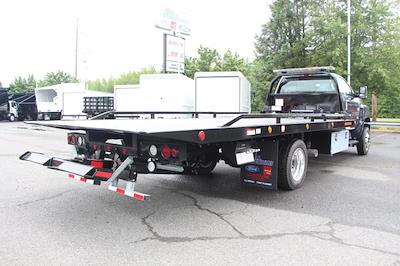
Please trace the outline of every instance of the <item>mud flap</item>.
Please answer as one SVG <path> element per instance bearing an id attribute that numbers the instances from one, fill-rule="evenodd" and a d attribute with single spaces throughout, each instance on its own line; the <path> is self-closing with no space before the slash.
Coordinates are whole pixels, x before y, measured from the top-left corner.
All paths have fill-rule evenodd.
<path id="1" fill-rule="evenodd" d="M 243 183 L 273 190 L 277 190 L 278 172 L 278 164 L 279 140 L 273 140 L 271 141 L 259 142 L 257 146 L 261 149 L 255 156 L 255 161 L 241 166 L 241 175 Z"/>
<path id="2" fill-rule="evenodd" d="M 29 152 L 29 151 L 20 156 L 20 160 L 29 161 L 35 163 L 40 164 L 47 167 L 51 169 L 57 170 L 74 174 L 85 177 L 93 177 L 96 171 L 96 169 L 90 166 L 70 161 L 64 160 L 59 158 L 51 157 L 45 155 L 41 153 Z"/>

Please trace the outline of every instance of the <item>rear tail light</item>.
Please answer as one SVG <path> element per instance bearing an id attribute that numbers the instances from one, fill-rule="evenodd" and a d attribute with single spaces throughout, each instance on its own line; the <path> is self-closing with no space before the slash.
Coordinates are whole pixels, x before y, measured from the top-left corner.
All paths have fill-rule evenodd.
<path id="1" fill-rule="evenodd" d="M 150 161 L 150 163 L 149 161 L 147 167 L 149 172 L 154 172 L 156 169 L 156 164 L 154 162 Z"/>
<path id="2" fill-rule="evenodd" d="M 122 148 L 121 151 L 122 154 L 124 155 L 128 155 L 128 148 Z"/>
<path id="3" fill-rule="evenodd" d="M 174 158 L 177 158 L 179 154 L 179 152 L 177 148 L 172 148 L 171 152 L 171 156 Z"/>
<path id="4" fill-rule="evenodd" d="M 156 156 L 158 151 L 156 146 L 155 145 L 151 145 L 149 148 L 149 155 L 153 157 L 154 157 Z"/>
<path id="5" fill-rule="evenodd" d="M 112 150 L 112 146 L 110 145 L 106 145 L 104 148 L 105 151 L 107 152 L 111 152 Z"/>
<path id="6" fill-rule="evenodd" d="M 68 138 L 68 144 L 75 145 L 77 143 L 77 139 L 75 135 L 68 135 L 67 140 Z"/>
<path id="7" fill-rule="evenodd" d="M 77 139 L 77 144 L 80 146 L 84 145 L 84 140 L 82 136 L 78 136 Z"/>
<path id="8" fill-rule="evenodd" d="M 165 145 L 162 148 L 161 153 L 162 157 L 166 159 L 170 158 L 171 156 L 171 150 L 169 146 Z"/>

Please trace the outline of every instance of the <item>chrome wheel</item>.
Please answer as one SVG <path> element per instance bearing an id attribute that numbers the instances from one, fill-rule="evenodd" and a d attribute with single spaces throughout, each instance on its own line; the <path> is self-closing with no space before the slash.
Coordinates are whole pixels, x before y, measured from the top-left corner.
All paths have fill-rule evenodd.
<path id="1" fill-rule="evenodd" d="M 298 182 L 300 182 L 304 174 L 306 161 L 304 150 L 301 148 L 297 148 L 294 152 L 291 161 L 291 173 L 293 181 Z"/>
<path id="2" fill-rule="evenodd" d="M 365 134 L 364 138 L 365 150 L 368 151 L 370 147 L 370 135 L 369 131 L 366 131 Z"/>

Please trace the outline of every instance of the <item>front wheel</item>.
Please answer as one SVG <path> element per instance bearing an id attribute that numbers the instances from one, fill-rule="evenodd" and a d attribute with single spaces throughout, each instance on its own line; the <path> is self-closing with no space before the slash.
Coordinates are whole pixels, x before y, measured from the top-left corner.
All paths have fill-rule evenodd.
<path id="1" fill-rule="evenodd" d="M 287 190 L 293 190 L 301 187 L 305 179 L 307 170 L 308 160 L 307 149 L 305 144 L 302 140 L 298 139 L 294 140 L 287 145 L 285 145 L 280 149 L 279 158 L 278 184 L 279 188 Z"/>
<path id="2" fill-rule="evenodd" d="M 357 149 L 358 155 L 367 155 L 368 152 L 370 147 L 370 129 L 367 127 L 365 127 L 359 140 L 357 145 Z"/>
<path id="3" fill-rule="evenodd" d="M 15 117 L 14 114 L 10 114 L 9 119 L 10 122 L 14 122 L 15 121 Z"/>

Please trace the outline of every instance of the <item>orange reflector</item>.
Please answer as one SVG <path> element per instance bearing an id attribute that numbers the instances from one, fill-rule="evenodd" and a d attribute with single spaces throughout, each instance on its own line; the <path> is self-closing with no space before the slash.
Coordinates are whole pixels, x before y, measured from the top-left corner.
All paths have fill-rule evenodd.
<path id="1" fill-rule="evenodd" d="M 345 122 L 345 124 L 343 125 L 348 126 L 352 126 L 353 124 L 353 122 L 349 121 L 351 122 Z"/>
<path id="2" fill-rule="evenodd" d="M 273 131 L 272 127 L 270 125 L 268 128 L 268 132 L 270 135 Z"/>

